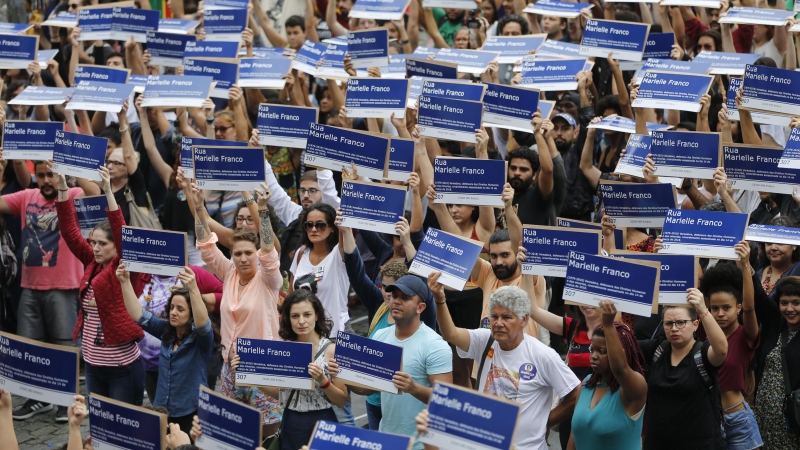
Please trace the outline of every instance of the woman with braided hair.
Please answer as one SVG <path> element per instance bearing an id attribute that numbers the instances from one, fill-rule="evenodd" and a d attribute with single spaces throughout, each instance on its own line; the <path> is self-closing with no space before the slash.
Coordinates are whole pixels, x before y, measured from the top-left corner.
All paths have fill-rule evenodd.
<path id="1" fill-rule="evenodd" d="M 626 324 L 614 321 L 617 312 L 613 302 L 604 299 L 599 305 L 602 312 L 602 323 L 593 332 L 590 350 L 593 373 L 584 380 L 583 386 L 572 416 L 572 430 L 567 448 L 571 450 L 602 449 L 637 450 L 641 448 L 641 437 L 645 405 L 647 396 L 647 383 L 643 375 L 645 362 L 644 356 L 632 331 Z"/>

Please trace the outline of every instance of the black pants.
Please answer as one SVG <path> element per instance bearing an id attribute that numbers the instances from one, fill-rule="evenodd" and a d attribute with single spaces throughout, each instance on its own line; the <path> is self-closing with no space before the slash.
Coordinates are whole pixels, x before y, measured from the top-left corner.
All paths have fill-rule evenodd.
<path id="1" fill-rule="evenodd" d="M 178 417 L 170 416 L 168 418 L 168 423 L 175 423 L 179 425 L 180 429 L 188 435 L 190 433 L 193 421 L 193 417 L 197 414 L 197 410 L 187 415 Z"/>

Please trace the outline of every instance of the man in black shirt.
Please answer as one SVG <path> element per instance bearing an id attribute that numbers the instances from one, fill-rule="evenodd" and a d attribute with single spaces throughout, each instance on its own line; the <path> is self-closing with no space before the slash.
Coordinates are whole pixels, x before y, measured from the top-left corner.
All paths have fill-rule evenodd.
<path id="1" fill-rule="evenodd" d="M 546 141 L 541 129 L 542 119 L 537 113 L 533 121 L 534 133 L 539 151 L 534 150 L 523 146 L 511 151 L 507 154 L 508 168 L 507 180 L 515 192 L 513 204 L 521 223 L 529 225 L 555 225 L 550 219 L 553 202 L 553 162 L 548 149 Z"/>

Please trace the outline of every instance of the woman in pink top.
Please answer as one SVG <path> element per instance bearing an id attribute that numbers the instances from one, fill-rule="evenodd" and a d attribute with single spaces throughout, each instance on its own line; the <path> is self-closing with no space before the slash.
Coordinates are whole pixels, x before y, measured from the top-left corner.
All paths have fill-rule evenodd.
<path id="1" fill-rule="evenodd" d="M 217 235 L 211 232 L 208 225 L 209 215 L 203 204 L 203 193 L 193 185 L 193 198 L 196 210 L 195 221 L 197 247 L 211 272 L 223 281 L 223 292 L 220 308 L 222 341 L 224 360 L 221 376 L 223 394 L 260 410 L 264 413 L 263 436 L 271 436 L 277 432 L 281 419 L 281 415 L 277 400 L 266 396 L 259 389 L 234 386 L 234 371 L 229 367 L 228 359 L 237 337 L 261 339 L 278 339 L 279 321 L 278 306 L 279 290 L 284 282 L 279 269 L 279 256 L 274 246 L 275 238 L 270 223 L 267 204 L 270 194 L 266 184 L 262 183 L 263 191 L 256 191 L 258 212 L 261 219 L 260 230 L 260 251 L 258 247 L 258 236 L 248 228 L 236 229 L 230 240 L 231 259 L 227 259 L 217 247 Z"/>

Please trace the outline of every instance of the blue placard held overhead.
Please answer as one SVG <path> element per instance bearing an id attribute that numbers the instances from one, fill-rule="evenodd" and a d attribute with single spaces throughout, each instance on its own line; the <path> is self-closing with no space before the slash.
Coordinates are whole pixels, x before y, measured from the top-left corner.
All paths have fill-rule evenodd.
<path id="1" fill-rule="evenodd" d="M 695 258 L 690 255 L 673 255 L 626 251 L 612 253 L 614 257 L 625 259 L 652 261 L 660 263 L 660 273 L 658 297 L 658 305 L 667 305 L 671 304 L 686 305 L 687 290 L 696 287 L 698 277 L 697 270 L 698 266 L 695 262 Z"/>
<path id="2" fill-rule="evenodd" d="M 108 139 L 57 130 L 55 137 L 55 144 L 53 152 L 53 171 L 65 175 L 70 175 L 93 181 L 101 181 L 98 170 L 105 162 Z"/>
<path id="3" fill-rule="evenodd" d="M 204 449 L 225 450 L 250 450 L 259 446 L 262 441 L 262 413 L 257 409 L 247 406 L 236 400 L 228 398 L 213 391 L 204 386 L 199 386 L 199 398 L 197 414 L 203 434 L 197 439 L 196 444 Z"/>
<path id="4" fill-rule="evenodd" d="M 242 38 L 242 33 L 247 26 L 248 14 L 246 9 L 231 9 L 229 10 L 210 10 L 205 13 L 203 19 L 203 28 L 209 41 L 241 42 Z"/>
<path id="5" fill-rule="evenodd" d="M 388 65 L 388 30 L 384 28 L 361 31 L 352 31 L 348 33 L 347 42 L 347 51 L 355 68 L 382 67 Z"/>
<path id="6" fill-rule="evenodd" d="M 74 204 L 78 220 L 79 226 L 84 237 L 88 238 L 96 225 L 108 219 L 106 212 L 108 206 L 108 202 L 105 195 L 99 195 L 95 196 L 75 198 Z"/>
<path id="7" fill-rule="evenodd" d="M 0 69 L 26 69 L 31 62 L 37 62 L 38 36 L 18 35 L 0 35 Z"/>
<path id="8" fill-rule="evenodd" d="M 765 66 L 747 65 L 744 76 L 742 96 L 741 109 L 753 109 L 775 113 L 781 115 L 800 115 L 800 73 L 790 70 L 773 68 Z"/>
<path id="9" fill-rule="evenodd" d="M 60 27 L 69 28 L 73 28 L 77 25 L 78 17 L 76 13 L 64 12 L 63 11 L 58 13 L 55 17 L 52 17 L 42 23 L 43 26 Z"/>
<path id="10" fill-rule="evenodd" d="M 377 118 L 389 119 L 392 115 L 399 119 L 404 118 L 409 85 L 409 81 L 405 79 L 359 78 L 352 78 L 347 81 L 345 104 L 348 117 Z"/>
<path id="11" fill-rule="evenodd" d="M 308 366 L 313 360 L 312 345 L 308 343 L 287 341 L 244 338 L 238 337 L 236 343 L 236 350 L 240 358 L 240 363 L 235 376 L 237 386 L 270 386 L 284 388 L 309 390 L 314 388 L 314 381 L 308 371 Z"/>
<path id="12" fill-rule="evenodd" d="M 342 226 L 357 229 L 397 235 L 395 225 L 404 215 L 407 189 L 403 186 L 355 181 L 343 181 L 341 195 Z"/>
<path id="13" fill-rule="evenodd" d="M 430 227 L 427 231 L 425 236 L 410 267 L 409 272 L 426 278 L 431 272 L 438 271 L 442 272 L 439 282 L 444 285 L 459 291 L 463 289 L 479 256 L 483 246 L 481 242 L 444 232 Z"/>
<path id="14" fill-rule="evenodd" d="M 232 9 L 246 9 L 249 2 L 248 0 L 206 0 L 204 6 L 209 9 L 223 10 Z"/>
<path id="15" fill-rule="evenodd" d="M 266 179 L 263 148 L 245 147 L 203 146 L 193 146 L 194 176 L 197 186 L 204 190 L 223 190 L 248 191 L 261 188 Z"/>
<path id="16" fill-rule="evenodd" d="M 458 71 L 471 74 L 478 75 L 486 71 L 490 63 L 496 60 L 500 53 L 496 52 L 473 50 L 462 50 L 450 48 L 443 48 L 438 51 L 436 55 L 436 60 L 453 63 L 457 64 Z"/>
<path id="17" fill-rule="evenodd" d="M 388 180 L 406 182 L 413 171 L 414 173 L 414 157 L 415 145 L 413 140 L 396 137 L 392 137 L 390 141 L 390 151 L 388 172 L 385 178 Z"/>
<path id="18" fill-rule="evenodd" d="M 577 18 L 584 9 L 592 8 L 593 5 L 589 3 L 583 3 L 554 0 L 541 0 L 530 4 L 522 11 L 526 13 L 566 18 L 571 19 Z"/>
<path id="19" fill-rule="evenodd" d="M 27 398 L 66 407 L 74 402 L 74 396 L 80 393 L 79 374 L 79 348 L 47 344 L 0 331 L 0 386 L 13 394 Z"/>
<path id="20" fill-rule="evenodd" d="M 722 159 L 720 133 L 687 132 L 683 131 L 654 131 L 651 135 L 651 143 L 650 152 L 655 163 L 655 176 L 661 176 L 691 178 L 712 179 L 715 169 L 720 166 Z"/>
<path id="21" fill-rule="evenodd" d="M 581 56 L 579 44 L 574 44 L 565 42 L 546 39 L 536 51 L 536 55 L 547 55 L 558 56 L 568 58 L 577 58 Z"/>
<path id="22" fill-rule="evenodd" d="M 160 19 L 158 23 L 158 27 L 157 31 L 178 34 L 188 34 L 199 25 L 199 21 L 195 20 L 168 18 L 164 19 Z"/>
<path id="23" fill-rule="evenodd" d="M 410 450 L 413 443 L 414 438 L 410 436 L 404 436 L 369 430 L 332 422 L 318 421 L 316 427 L 313 432 L 308 446 L 310 450 L 349 450 L 353 448 Z"/>
<path id="24" fill-rule="evenodd" d="M 481 103 L 440 97 L 421 95 L 419 99 L 418 114 L 418 122 L 421 135 L 428 137 L 456 140 L 461 142 L 476 143 L 475 132 L 481 128 L 483 111 Z"/>
<path id="25" fill-rule="evenodd" d="M 349 12 L 348 17 L 353 18 L 369 18 L 377 20 L 398 20 L 402 19 L 407 6 L 409 2 L 408 0 L 358 0 Z"/>
<path id="26" fill-rule="evenodd" d="M 670 33 L 649 33 L 646 43 L 642 61 L 635 62 L 625 61 L 619 63 L 621 70 L 638 70 L 643 66 L 644 62 L 653 59 L 658 59 L 669 60 L 672 47 L 675 42 L 675 35 L 671 31 Z"/>
<path id="27" fill-rule="evenodd" d="M 572 251 L 569 258 L 563 297 L 568 302 L 597 307 L 600 300 L 611 300 L 619 311 L 647 317 L 657 312 L 658 280 L 661 266 L 658 262 L 625 260 L 581 253 Z"/>
<path id="28" fill-rule="evenodd" d="M 239 42 L 209 41 L 188 41 L 184 50 L 184 57 L 221 58 L 236 58 L 239 52 L 240 44 Z"/>
<path id="29" fill-rule="evenodd" d="M 639 90 L 636 99 L 632 102 L 632 106 L 642 108 L 661 108 L 692 112 L 698 112 L 700 108 L 700 100 L 707 92 L 714 78 L 706 75 L 686 75 L 651 71 L 644 74 L 640 82 Z"/>
<path id="30" fill-rule="evenodd" d="M 726 104 L 728 112 L 728 119 L 735 121 L 740 120 L 740 115 L 736 103 L 736 97 L 743 83 L 743 78 L 729 77 L 729 85 L 726 98 Z M 781 115 L 754 110 L 750 110 L 750 115 L 753 122 L 759 124 L 777 125 L 783 127 L 788 127 L 791 122 L 791 116 Z"/>
<path id="31" fill-rule="evenodd" d="M 209 76 L 187 76 L 151 75 L 148 79 L 143 96 L 142 107 L 201 107 L 210 94 L 213 78 Z"/>
<path id="32" fill-rule="evenodd" d="M 506 182 L 507 166 L 507 161 L 451 157 L 436 157 L 434 163 L 434 182 L 437 193 L 435 203 L 456 204 L 503 207 L 502 194 L 503 188 Z"/>
<path id="33" fill-rule="evenodd" d="M 192 35 L 185 35 L 152 31 L 148 31 L 146 41 L 147 49 L 151 56 L 150 64 L 159 66 L 170 67 L 180 67 L 183 63 L 184 53 L 188 42 L 196 42 L 196 37 Z"/>
<path id="34" fill-rule="evenodd" d="M 537 89 L 543 91 L 558 91 L 573 90 L 577 89 L 577 84 L 576 77 L 578 73 L 584 70 L 586 59 L 556 59 L 558 60 L 540 61 L 534 61 L 524 60 L 522 66 L 522 79 L 519 85 L 523 87 L 528 87 Z"/>
<path id="35" fill-rule="evenodd" d="M 277 146 L 284 146 L 294 148 L 306 148 L 306 143 L 311 126 L 317 123 L 319 111 L 315 108 L 268 104 L 260 104 L 256 126 L 259 132 L 259 140 L 262 145 Z"/>
<path id="36" fill-rule="evenodd" d="M 188 263 L 186 233 L 124 226 L 122 230 L 122 252 L 121 259 L 129 271 L 136 272 L 170 276 L 177 276 Z"/>
<path id="37" fill-rule="evenodd" d="M 774 26 L 783 26 L 790 19 L 794 16 L 795 12 L 782 9 L 760 8 L 750 7 L 732 6 L 719 18 L 719 23 Z"/>
<path id="38" fill-rule="evenodd" d="M 218 98 L 229 99 L 229 89 L 238 82 L 239 61 L 235 59 L 215 59 L 193 58 L 186 58 L 184 64 L 184 70 L 187 75 L 204 76 L 211 76 L 216 85 L 212 90 L 210 96 L 214 98 Z"/>
<path id="39" fill-rule="evenodd" d="M 752 64 L 763 55 L 759 54 L 739 53 L 713 52 L 709 51 L 702 51 L 694 57 L 694 61 L 699 62 L 710 62 L 711 66 L 710 74 L 715 75 L 736 75 L 740 76 L 744 74 L 745 68 L 748 64 Z"/>
<path id="40" fill-rule="evenodd" d="M 348 79 L 350 76 L 344 69 L 344 58 L 347 52 L 347 45 L 346 44 L 329 44 L 323 53 L 322 58 L 316 69 L 316 77 L 324 79 L 330 79 L 343 81 Z"/>
<path id="41" fill-rule="evenodd" d="M 122 109 L 124 103 L 131 95 L 135 86 L 128 84 L 109 83 L 96 81 L 79 81 L 76 85 L 72 95 L 66 106 L 66 110 L 103 111 L 109 113 L 119 113 Z"/>
<path id="42" fill-rule="evenodd" d="M 89 429 L 93 446 L 98 449 L 126 449 L 161 450 L 166 447 L 165 437 L 167 422 L 167 415 L 98 395 L 90 395 L 87 400 L 89 413 Z"/>
<path id="43" fill-rule="evenodd" d="M 6 121 L 3 128 L 2 155 L 4 160 L 46 160 L 52 158 L 55 142 L 56 131 L 63 130 L 63 122 L 15 121 Z"/>
<path id="44" fill-rule="evenodd" d="M 389 62 L 387 67 L 381 69 L 381 78 L 406 78 L 406 68 L 405 55 L 389 55 Z"/>
<path id="45" fill-rule="evenodd" d="M 800 128 L 792 128 L 791 132 L 787 139 L 784 149 L 779 162 L 779 167 L 791 169 L 800 169 Z"/>
<path id="46" fill-rule="evenodd" d="M 462 100 L 474 101 L 478 102 L 482 101 L 486 90 L 486 84 L 466 82 L 455 80 L 431 79 L 424 79 L 421 95 L 451 98 Z"/>
<path id="47" fill-rule="evenodd" d="M 524 56 L 528 55 L 537 50 L 546 38 L 546 34 L 539 34 L 535 35 L 511 36 L 497 36 L 487 37 L 480 50 L 499 53 L 500 55 L 497 59 L 498 64 L 513 64 L 521 60 Z"/>
<path id="48" fill-rule="evenodd" d="M 626 117 L 615 115 L 610 115 L 602 118 L 600 122 L 589 125 L 587 128 L 593 128 L 605 130 L 616 131 L 629 134 L 632 134 L 636 132 L 636 122 L 632 119 Z M 667 124 L 655 123 L 647 122 L 648 134 L 658 130 L 665 130 L 671 127 Z"/>
<path id="49" fill-rule="evenodd" d="M 29 86 L 7 104 L 12 105 L 26 105 L 30 106 L 45 105 L 59 105 L 65 103 L 74 90 L 74 88 L 55 88 L 39 86 Z"/>
<path id="50" fill-rule="evenodd" d="M 649 135 L 632 134 L 629 138 L 625 150 L 625 154 L 620 158 L 614 171 L 616 174 L 632 176 L 638 178 L 643 178 L 643 169 L 646 163 L 646 156 L 650 154 L 650 150 L 652 139 Z"/>
<path id="51" fill-rule="evenodd" d="M 130 74 L 130 69 L 118 69 L 104 66 L 88 65 L 82 64 L 77 66 L 74 74 L 75 86 L 81 81 L 95 81 L 111 83 L 126 84 L 128 81 Z"/>
<path id="52" fill-rule="evenodd" d="M 703 62 L 691 61 L 678 61 L 667 59 L 652 58 L 646 60 L 633 76 L 637 79 L 633 82 L 638 86 L 644 74 L 649 71 L 678 73 L 682 74 L 701 75 L 707 74 L 711 69 L 711 63 L 707 61 Z"/>
<path id="53" fill-rule="evenodd" d="M 14 35 L 21 34 L 33 27 L 33 24 L 21 23 L 14 23 L 0 22 L 0 35 Z"/>
<path id="54" fill-rule="evenodd" d="M 733 188 L 741 190 L 748 190 L 781 194 L 792 194 L 794 190 L 800 183 L 800 171 L 781 165 L 783 150 L 756 146 L 750 146 L 738 145 L 723 145 L 724 163 L 725 172 Z"/>
<path id="55" fill-rule="evenodd" d="M 326 50 L 326 45 L 307 40 L 296 54 L 292 64 L 292 68 L 311 75 L 316 75 L 317 70 L 317 66 Z"/>
<path id="56" fill-rule="evenodd" d="M 523 226 L 523 239 L 521 245 L 527 250 L 527 257 L 522 266 L 522 274 L 551 276 L 563 278 L 566 274 L 570 251 L 592 254 L 599 254 L 601 249 L 602 233 L 598 231 L 539 226 Z"/>
<path id="57" fill-rule="evenodd" d="M 750 224 L 746 231 L 746 240 L 755 242 L 774 243 L 790 245 L 800 245 L 800 228 L 770 225 L 754 224 Z"/>
<path id="58" fill-rule="evenodd" d="M 92 7 L 88 8 L 81 8 L 78 13 L 77 27 L 82 31 L 78 39 L 80 41 L 103 40 L 112 39 L 113 12 L 113 8 L 107 7 Z"/>
<path id="59" fill-rule="evenodd" d="M 743 239 L 748 222 L 748 214 L 739 213 L 669 209 L 667 213 L 663 227 L 662 238 L 664 243 L 659 253 L 689 255 L 711 258 L 730 259 L 739 259 L 733 247 Z"/>
<path id="60" fill-rule="evenodd" d="M 195 146 L 213 146 L 220 147 L 224 146 L 233 147 L 247 147 L 249 143 L 245 142 L 198 138 L 192 138 L 184 136 L 181 139 L 181 147 L 180 160 L 181 168 L 183 168 L 184 176 L 188 179 L 194 179 L 194 171 L 192 147 Z"/>
<path id="61" fill-rule="evenodd" d="M 675 208 L 676 202 L 675 191 L 672 185 L 665 183 L 652 184 L 607 182 L 601 181 L 600 190 L 606 213 L 617 227 L 638 227 L 642 228 L 653 227 L 658 228 L 663 226 L 667 210 Z"/>
<path id="62" fill-rule="evenodd" d="M 239 87 L 244 88 L 277 89 L 283 89 L 285 85 L 284 75 L 290 73 L 292 60 L 290 58 L 282 56 L 275 56 L 268 58 L 243 58 L 239 59 L 239 72 L 238 83 Z"/>
<path id="63" fill-rule="evenodd" d="M 378 179 L 384 178 L 388 167 L 389 143 L 389 135 L 369 133 L 318 124 L 311 124 L 304 159 L 304 163 L 309 166 L 341 171 L 343 167 L 351 167 L 351 164 L 355 164 L 358 174 L 369 178 Z"/>
<path id="64" fill-rule="evenodd" d="M 408 77 L 410 78 L 414 76 L 434 78 L 457 79 L 458 73 L 458 68 L 457 64 L 412 58 L 406 57 L 406 72 Z"/>
<path id="65" fill-rule="evenodd" d="M 126 8 L 114 7 L 112 11 L 112 39 L 127 41 L 132 35 L 136 43 L 145 43 L 147 32 L 153 30 L 157 30 L 160 17 L 160 12 L 157 10 L 150 10 L 135 8 Z"/>
<path id="66" fill-rule="evenodd" d="M 602 225 L 598 223 L 562 218 L 558 217 L 557 220 L 557 226 L 561 228 L 569 228 L 584 229 L 602 231 Z M 625 229 L 621 227 L 614 229 L 615 248 L 620 250 L 625 248 Z"/>
<path id="67" fill-rule="evenodd" d="M 587 21 L 581 43 L 580 52 L 581 56 L 607 57 L 610 52 L 614 59 L 628 61 L 642 61 L 650 25 L 627 22 L 591 19 Z"/>
<path id="68" fill-rule="evenodd" d="M 336 339 L 335 358 L 339 366 L 339 372 L 336 378 L 341 380 L 348 384 L 364 387 L 394 394 L 400 393 L 394 384 L 392 380 L 395 373 L 402 370 L 403 364 L 403 348 L 357 335 L 339 331 Z"/>
<path id="69" fill-rule="evenodd" d="M 483 100 L 485 109 L 483 119 L 484 125 L 498 128 L 529 132 L 534 128 L 531 122 L 533 115 L 539 107 L 539 91 L 518 87 L 487 83 L 487 88 Z"/>
<path id="70" fill-rule="evenodd" d="M 409 88 L 409 92 L 407 102 L 407 107 L 409 108 L 416 109 L 419 96 L 421 95 L 424 84 L 426 78 L 418 76 L 412 76 L 408 78 L 410 79 Z"/>

